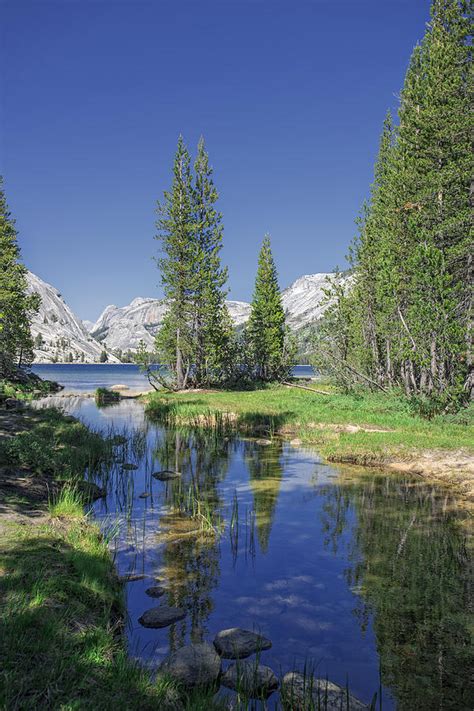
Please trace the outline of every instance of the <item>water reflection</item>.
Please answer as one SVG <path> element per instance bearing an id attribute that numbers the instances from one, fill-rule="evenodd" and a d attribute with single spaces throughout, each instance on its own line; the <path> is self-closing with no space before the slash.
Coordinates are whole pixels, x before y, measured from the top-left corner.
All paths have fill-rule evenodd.
<path id="1" fill-rule="evenodd" d="M 456 709 L 473 707 L 473 691 L 465 671 L 474 667 L 469 631 L 469 612 L 472 608 L 472 581 L 465 535 L 460 527 L 456 525 L 455 502 L 449 494 L 439 494 L 435 487 L 405 478 L 371 475 L 343 485 L 325 489 L 324 526 L 328 536 L 327 541 L 335 550 L 345 531 L 347 510 L 353 505 L 357 515 L 347 547 L 348 565 L 345 575 L 348 584 L 360 597 L 356 612 L 364 632 L 372 615 L 380 659 L 383 683 L 394 689 L 399 708 Z"/>
<path id="2" fill-rule="evenodd" d="M 109 495 L 93 507 L 103 526 L 113 531 L 118 571 L 145 573 L 145 580 L 127 585 L 128 635 L 131 653 L 155 666 L 171 650 L 191 640 L 211 639 L 217 631 L 229 627 L 257 628 L 274 643 L 261 659 L 279 672 L 302 667 L 311 659 L 320 675 L 345 686 L 347 679 L 353 693 L 369 703 L 382 678 L 383 709 L 465 709 L 472 707 L 469 675 L 468 618 L 472 582 L 465 529 L 461 528 L 455 500 L 431 486 L 403 476 L 358 472 L 325 466 L 312 451 L 293 448 L 279 439 L 268 445 L 252 440 L 165 429 L 145 421 L 140 403 L 124 402 L 99 412 L 92 401 L 82 401 L 67 408 L 103 431 L 126 434 L 126 443 L 116 446 L 116 461 L 104 480 Z M 157 577 L 167 589 L 164 602 L 186 608 L 187 618 L 167 629 L 154 630 L 142 628 L 136 621 L 146 609 L 160 603 L 145 594 Z M 157 481 L 152 474 L 164 468 L 181 472 L 181 478 L 168 482 Z M 138 465 L 138 470 L 123 470 L 123 462 Z M 278 702 L 276 694 L 270 699 L 269 709 Z"/>

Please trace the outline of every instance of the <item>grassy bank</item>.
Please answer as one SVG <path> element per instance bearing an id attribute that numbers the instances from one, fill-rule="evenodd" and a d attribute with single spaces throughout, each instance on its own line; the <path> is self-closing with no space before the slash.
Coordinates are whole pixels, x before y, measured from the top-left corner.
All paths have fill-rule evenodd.
<path id="1" fill-rule="evenodd" d="M 151 679 L 150 675 L 126 658 L 123 635 L 123 591 L 105 540 L 98 529 L 84 513 L 84 500 L 92 492 L 81 484 L 85 467 L 106 463 L 111 451 L 110 445 L 81 424 L 55 410 L 36 412 L 28 409 L 20 413 L 0 413 L 0 585 L 1 601 L 0 624 L 0 656 L 2 663 L 0 682 L 0 707 L 7 709 L 177 709 L 222 708 L 206 696 L 187 698 L 163 676 Z"/>
<path id="2" fill-rule="evenodd" d="M 411 413 L 407 401 L 394 395 L 368 394 L 361 396 L 346 395 L 328 390 L 328 396 L 284 386 L 274 386 L 254 391 L 202 391 L 164 394 L 154 393 L 148 396 L 146 401 L 147 413 L 168 424 L 214 427 L 269 436 L 276 434 L 287 434 L 315 445 L 329 460 L 350 462 L 363 465 L 386 463 L 395 460 L 408 460 L 417 454 L 429 451 L 441 451 L 447 454 L 457 449 L 473 454 L 472 445 L 474 439 L 473 410 L 466 410 L 455 416 L 438 416 L 429 421 Z"/>

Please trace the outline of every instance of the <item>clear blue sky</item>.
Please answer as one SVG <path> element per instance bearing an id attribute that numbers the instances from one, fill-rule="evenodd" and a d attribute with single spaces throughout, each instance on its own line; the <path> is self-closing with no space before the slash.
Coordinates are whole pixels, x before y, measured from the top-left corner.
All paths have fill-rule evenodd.
<path id="1" fill-rule="evenodd" d="M 169 185 L 174 151 L 180 131 L 193 151 L 201 132 L 205 136 L 218 187 L 225 228 L 223 259 L 230 269 L 231 298 L 248 300 L 251 295 L 259 246 L 265 231 L 271 233 L 282 288 L 301 275 L 344 266 L 348 245 L 355 232 L 354 219 L 368 190 L 382 122 L 387 108 L 395 106 L 412 48 L 424 32 L 429 13 L 429 0 L 226 0 L 179 2 L 128 0 L 33 1 L 5 0 L 0 3 L 1 47 L 0 172 L 4 173 L 8 200 L 17 222 L 23 258 L 30 269 L 57 287 L 80 317 L 94 320 L 108 302 L 123 306 L 136 296 L 160 296 L 159 275 L 151 257 L 156 252 L 154 202 Z"/>

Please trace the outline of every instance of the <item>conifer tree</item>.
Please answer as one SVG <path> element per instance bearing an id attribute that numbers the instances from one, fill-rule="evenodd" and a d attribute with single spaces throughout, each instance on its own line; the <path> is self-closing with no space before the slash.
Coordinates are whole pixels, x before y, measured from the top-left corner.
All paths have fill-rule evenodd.
<path id="1" fill-rule="evenodd" d="M 282 304 L 276 267 L 272 254 L 269 234 L 265 235 L 259 255 L 255 286 L 250 315 L 246 330 L 246 336 L 252 373 L 256 379 L 266 381 L 278 380 L 284 378 L 291 367 L 291 356 L 287 347 L 285 323 L 285 315 Z"/>
<path id="2" fill-rule="evenodd" d="M 471 50 L 468 44 L 469 25 L 467 11 L 471 4 L 452 0 L 433 0 L 429 25 L 425 37 L 412 54 L 401 95 L 398 129 L 393 127 L 389 119 L 385 122 L 370 200 L 364 211 L 358 239 L 353 250 L 353 286 L 351 296 L 337 303 L 344 303 L 346 340 L 345 351 L 340 357 L 348 372 L 358 372 L 362 379 L 380 386 L 401 385 L 408 395 L 426 398 L 444 408 L 468 396 L 473 387 L 472 360 L 472 246 L 470 189 L 473 169 L 470 132 L 471 128 L 469 83 L 472 78 Z"/>
<path id="3" fill-rule="evenodd" d="M 163 256 L 159 261 L 168 311 L 157 337 L 156 345 L 159 359 L 173 374 L 176 387 L 180 389 L 190 385 L 199 386 L 218 382 L 228 377 L 233 339 L 233 328 L 225 303 L 226 292 L 224 286 L 227 279 L 227 269 L 221 266 L 220 253 L 222 246 L 222 217 L 215 207 L 218 198 L 203 138 L 199 141 L 193 179 L 188 152 L 180 136 L 174 164 L 174 177 L 171 191 L 164 194 L 164 201 L 158 207 L 158 238 L 161 242 Z"/>
<path id="4" fill-rule="evenodd" d="M 192 328 L 195 285 L 196 281 L 196 252 L 194 244 L 193 195 L 189 153 L 180 135 L 174 161 L 172 191 L 165 191 L 163 202 L 158 203 L 157 238 L 161 243 L 162 257 L 158 260 L 165 297 L 169 308 L 157 337 L 156 346 L 161 361 L 173 373 L 176 386 L 179 390 L 187 386 L 192 364 L 194 347 Z"/>
<path id="5" fill-rule="evenodd" d="M 33 342 L 30 330 L 30 320 L 32 316 L 39 308 L 39 295 L 27 295 L 26 267 L 20 262 L 20 254 L 14 222 L 9 212 L 3 188 L 3 180 L 0 176 L 0 378 L 8 379 L 15 378 L 18 368 L 31 365 L 33 357 Z"/>
<path id="6" fill-rule="evenodd" d="M 193 196 L 194 203 L 195 247 L 197 254 L 196 261 L 197 271 L 194 317 L 195 345 L 194 382 L 198 385 L 208 385 L 224 377 L 227 369 L 233 332 L 232 325 L 225 302 L 226 294 L 224 287 L 227 280 L 227 268 L 221 266 L 220 254 L 223 240 L 222 215 L 216 209 L 215 205 L 218 199 L 218 193 L 213 181 L 213 173 L 207 154 L 203 137 L 201 137 L 198 144 L 196 161 L 194 165 L 195 177 Z"/>

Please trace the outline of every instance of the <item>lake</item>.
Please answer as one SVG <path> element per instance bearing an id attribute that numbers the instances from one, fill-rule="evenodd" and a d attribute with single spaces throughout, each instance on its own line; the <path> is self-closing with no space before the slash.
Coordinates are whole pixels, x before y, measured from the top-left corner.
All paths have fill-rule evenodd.
<path id="1" fill-rule="evenodd" d="M 32 371 L 43 379 L 52 380 L 61 384 L 69 392 L 93 391 L 99 387 L 110 387 L 117 384 L 125 384 L 131 389 L 149 390 L 150 386 L 146 377 L 135 364 L 33 364 Z M 310 365 L 298 365 L 293 368 L 293 375 L 300 377 L 314 377 L 314 372 Z"/>
<path id="2" fill-rule="evenodd" d="M 472 579 L 464 521 L 453 495 L 416 477 L 328 465 L 314 451 L 277 438 L 270 441 L 166 428 L 146 417 L 142 403 L 130 400 L 99 409 L 93 400 L 74 396 L 46 399 L 43 404 L 58 405 L 96 429 L 125 438 L 115 449 L 116 462 L 109 470 L 90 475 L 108 491 L 90 510 L 109 538 L 119 574 L 140 573 L 146 578 L 126 585 L 127 635 L 129 654 L 154 670 L 168 653 L 191 641 L 212 640 L 217 632 L 230 626 L 259 631 L 272 641 L 272 648 L 261 653 L 261 663 L 269 665 L 277 674 L 313 667 L 317 675 L 344 686 L 368 705 L 377 692 L 377 710 L 471 709 L 469 693 L 469 608 L 472 601 Z M 146 610 L 164 602 L 185 609 L 186 618 L 164 629 L 147 629 L 137 621 Z M 152 474 L 165 469 L 180 471 L 181 477 L 171 482 L 158 481 Z M 167 593 L 157 601 L 145 591 L 158 580 Z M 268 699 L 267 709 L 279 709 L 278 692 Z M 132 471 L 122 465 L 134 464 Z"/>

